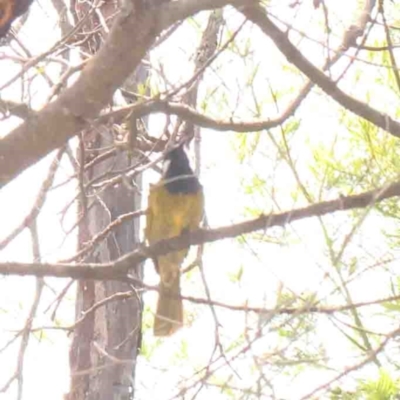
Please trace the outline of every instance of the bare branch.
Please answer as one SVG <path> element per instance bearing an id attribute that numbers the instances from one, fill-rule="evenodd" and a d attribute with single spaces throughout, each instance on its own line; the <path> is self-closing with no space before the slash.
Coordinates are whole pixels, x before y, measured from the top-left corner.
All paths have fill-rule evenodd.
<path id="1" fill-rule="evenodd" d="M 109 234 L 118 226 L 125 222 L 138 217 L 144 215 L 146 211 L 144 210 L 138 210 L 119 216 L 114 220 L 104 229 L 93 237 L 91 238 L 90 242 L 84 244 L 84 246 L 80 249 L 78 253 L 73 256 L 67 259 L 61 261 L 67 263 L 74 261 L 82 257 L 87 255 L 90 251 L 96 248 L 96 245 L 108 237 Z"/>
<path id="2" fill-rule="evenodd" d="M 360 362 L 346 368 L 342 372 L 338 374 L 332 379 L 321 385 L 315 388 L 312 392 L 308 393 L 300 398 L 300 400 L 304 400 L 309 399 L 314 397 L 314 395 L 322 390 L 329 388 L 332 384 L 339 381 L 343 377 L 347 375 L 351 372 L 358 370 L 369 363 L 381 353 L 386 347 L 389 342 L 400 334 L 400 328 L 397 328 L 388 334 L 380 344 L 371 352 L 367 353 L 366 357 L 361 360 Z"/>
<path id="3" fill-rule="evenodd" d="M 366 24 L 370 21 L 372 12 L 375 6 L 376 0 L 364 0 L 364 4 L 357 14 L 357 17 L 353 24 L 347 29 L 344 35 L 341 48 L 346 51 L 350 47 L 356 45 L 356 40 L 363 35 L 366 29 Z"/>
<path id="4" fill-rule="evenodd" d="M 263 32 L 271 38 L 279 49 L 286 57 L 294 65 L 325 92 L 345 108 L 392 134 L 393 136 L 400 137 L 400 123 L 396 121 L 386 114 L 380 112 L 366 104 L 348 95 L 338 88 L 337 84 L 306 59 L 296 47 L 292 44 L 287 35 L 276 26 L 269 18 L 265 12 L 261 7 L 246 7 L 241 10 L 247 18 L 259 26 Z"/>
<path id="5" fill-rule="evenodd" d="M 164 4 L 156 9 L 147 10 L 139 14 L 121 12 L 115 20 L 107 41 L 99 51 L 88 63 L 75 83 L 61 94 L 57 100 L 47 106 L 33 118 L 30 119 L 0 141 L 0 188 L 8 183 L 24 170 L 35 163 L 48 153 L 62 145 L 77 133 L 87 127 L 91 119 L 96 116 L 107 103 L 118 88 L 138 65 L 159 34 L 176 22 L 200 11 L 224 6 L 228 4 L 248 4 L 250 0 L 201 0 L 182 0 Z"/>
<path id="6" fill-rule="evenodd" d="M 370 207 L 383 200 L 394 197 L 400 196 L 400 181 L 389 185 L 357 195 L 342 196 L 335 200 L 321 202 L 310 206 L 281 213 L 261 216 L 257 218 L 240 223 L 215 229 L 193 231 L 171 239 L 161 241 L 151 246 L 144 246 L 120 258 L 112 263 L 97 264 L 93 263 L 76 265 L 60 264 L 14 263 L 14 262 L 0 263 L 0 274 L 7 275 L 24 275 L 63 277 L 68 277 L 76 279 L 123 280 L 128 276 L 129 270 L 149 258 L 157 257 L 168 253 L 186 248 L 192 245 L 198 245 L 228 238 L 232 238 L 259 230 L 264 230 L 277 226 L 284 226 L 292 222 L 306 218 L 321 216 L 335 212 L 360 208 Z"/>
<path id="7" fill-rule="evenodd" d="M 200 127 L 222 131 L 247 132 L 252 132 L 269 129 L 279 126 L 292 116 L 309 91 L 308 84 L 307 88 L 300 91 L 298 95 L 278 117 L 269 119 L 251 122 L 225 121 L 214 119 L 204 114 L 198 112 L 193 108 L 183 104 L 158 100 L 154 100 L 117 109 L 107 114 L 101 116 L 96 123 L 111 119 L 118 121 L 123 119 L 128 115 L 132 115 L 136 117 L 140 117 L 154 113 L 161 112 L 178 116 L 183 120 L 188 121 Z"/>
<path id="8" fill-rule="evenodd" d="M 28 215 L 26 215 L 22 222 L 11 232 L 4 239 L 0 241 L 0 250 L 4 249 L 7 245 L 19 235 L 24 229 L 28 227 L 34 222 L 41 211 L 46 199 L 49 190 L 54 182 L 54 178 L 59 166 L 62 157 L 65 151 L 65 147 L 62 147 L 57 153 L 54 159 L 51 164 L 46 178 L 43 182 L 40 189 L 34 204 L 31 210 Z"/>

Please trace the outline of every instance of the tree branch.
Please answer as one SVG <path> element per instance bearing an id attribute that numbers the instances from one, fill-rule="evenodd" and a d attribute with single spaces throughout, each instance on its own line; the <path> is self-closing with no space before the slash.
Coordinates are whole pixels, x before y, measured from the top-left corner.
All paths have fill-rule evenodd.
<path id="1" fill-rule="evenodd" d="M 75 279 L 116 280 L 125 280 L 130 269 L 149 258 L 153 258 L 194 245 L 198 245 L 228 238 L 232 238 L 259 230 L 264 230 L 277 226 L 284 226 L 292 222 L 306 218 L 321 216 L 335 212 L 360 208 L 371 207 L 376 203 L 389 198 L 400 196 L 400 181 L 358 195 L 342 196 L 335 200 L 322 202 L 305 207 L 281 213 L 261 216 L 257 218 L 240 223 L 215 229 L 202 229 L 184 234 L 178 237 L 161 241 L 151 246 L 144 246 L 122 257 L 113 263 L 97 264 L 93 263 L 76 265 L 62 264 L 14 263 L 16 262 L 0 263 L 0 275 L 18 275 L 22 276 L 31 275 L 36 276 L 69 277 Z"/>
<path id="2" fill-rule="evenodd" d="M 158 7 L 147 10 L 140 14 L 122 11 L 116 19 L 106 42 L 96 55 L 90 60 L 75 83 L 58 97 L 56 101 L 46 106 L 43 110 L 32 117 L 0 141 L 0 188 L 6 185 L 24 170 L 35 163 L 51 151 L 61 146 L 78 132 L 84 129 L 109 101 L 116 90 L 138 65 L 158 35 L 177 21 L 188 17 L 202 10 L 218 8 L 230 4 L 238 5 L 243 4 L 248 4 L 250 0 L 181 0 L 164 4 Z"/>
<path id="3" fill-rule="evenodd" d="M 309 92 L 309 85 L 306 85 L 292 101 L 282 113 L 276 117 L 264 120 L 254 121 L 240 121 L 226 120 L 226 121 L 214 119 L 197 111 L 193 107 L 183 104 L 156 99 L 141 103 L 132 105 L 111 111 L 111 112 L 100 116 L 96 123 L 103 123 L 111 119 L 115 122 L 122 120 L 128 115 L 138 118 L 155 113 L 163 113 L 177 116 L 183 120 L 190 122 L 200 127 L 222 131 L 245 132 L 252 132 L 269 129 L 279 126 L 294 114 L 303 100 Z"/>
<path id="4" fill-rule="evenodd" d="M 388 115 L 380 112 L 366 104 L 348 95 L 338 88 L 337 84 L 306 59 L 296 47 L 292 44 L 287 35 L 276 26 L 269 18 L 263 8 L 255 6 L 251 7 L 245 7 L 240 10 L 247 18 L 258 26 L 265 34 L 271 38 L 280 51 L 284 54 L 286 58 L 327 94 L 337 101 L 340 105 L 388 132 L 394 136 L 400 137 L 400 123 L 394 120 Z"/>

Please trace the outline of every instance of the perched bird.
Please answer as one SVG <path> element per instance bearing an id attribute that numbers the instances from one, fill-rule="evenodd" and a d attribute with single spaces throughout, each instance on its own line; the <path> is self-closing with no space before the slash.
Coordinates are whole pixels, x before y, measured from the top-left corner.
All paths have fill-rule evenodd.
<path id="1" fill-rule="evenodd" d="M 182 144 L 168 153 L 165 158 L 163 175 L 159 183 L 151 186 L 148 201 L 147 222 L 145 232 L 146 239 L 150 245 L 162 240 L 178 236 L 187 231 L 191 231 L 198 228 L 203 217 L 204 201 L 202 186 L 190 166 L 188 158 Z M 157 272 L 160 276 L 159 295 L 154 324 L 154 336 L 167 336 L 172 334 L 183 325 L 183 307 L 180 295 L 180 269 L 189 249 L 184 249 L 158 257 L 154 261 Z"/>
<path id="2" fill-rule="evenodd" d="M 8 32 L 11 26 L 11 24 L 15 19 L 23 14 L 27 11 L 33 0 L 0 0 L 0 38 L 4 37 Z"/>

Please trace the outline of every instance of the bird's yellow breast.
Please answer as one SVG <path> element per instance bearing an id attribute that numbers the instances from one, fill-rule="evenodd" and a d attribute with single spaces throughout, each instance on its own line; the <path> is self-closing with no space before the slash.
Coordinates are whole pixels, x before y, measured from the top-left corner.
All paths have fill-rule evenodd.
<path id="1" fill-rule="evenodd" d="M 204 199 L 202 189 L 195 193 L 184 194 L 182 193 L 171 193 L 162 185 L 155 185 L 150 188 L 148 204 L 147 219 L 145 234 L 148 241 L 151 244 L 160 240 L 178 236 L 185 230 L 192 230 L 197 229 L 202 219 L 204 204 Z"/>

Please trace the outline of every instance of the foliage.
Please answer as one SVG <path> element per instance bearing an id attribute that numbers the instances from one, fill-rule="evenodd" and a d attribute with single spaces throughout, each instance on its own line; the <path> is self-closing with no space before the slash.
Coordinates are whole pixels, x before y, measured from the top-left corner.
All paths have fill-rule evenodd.
<path id="1" fill-rule="evenodd" d="M 212 10 L 229 2 L 185 1 L 143 1 L 143 14 L 122 15 L 102 4 L 82 10 L 83 5 L 56 0 L 48 13 L 33 3 L 28 19 L 4 42 L 0 59 L 1 120 L 0 161 L 0 273 L 6 275 L 0 282 L 0 370 L 9 372 L 0 377 L 0 392 L 12 398 L 60 398 L 68 389 L 67 360 L 71 337 L 77 338 L 82 331 L 91 338 L 89 364 L 72 373 L 72 381 L 83 375 L 97 380 L 104 370 L 115 368 L 119 375 L 111 385 L 116 392 L 129 370 L 128 380 L 135 388 L 135 398 L 395 400 L 400 396 L 397 347 L 399 332 L 400 280 L 398 276 L 399 218 L 400 133 L 398 98 L 400 79 L 397 66 L 400 8 L 395 2 L 295 2 L 267 1 L 254 8 L 244 3 Z M 169 338 L 154 338 L 152 330 L 159 278 L 150 261 L 162 246 L 142 243 L 127 252 L 121 249 L 131 231 L 120 231 L 128 222 L 143 225 L 148 187 L 159 180 L 163 152 L 177 140 L 189 139 L 206 198 L 204 232 L 188 236 L 189 243 L 202 242 L 199 249 L 192 248 L 185 262 L 181 284 L 185 303 L 185 327 Z M 134 300 L 140 303 L 141 326 L 127 327 L 128 315 L 119 315 L 116 331 L 130 330 L 117 344 L 105 332 L 115 322 L 106 318 Z M 72 283 L 59 277 L 73 277 L 87 283 L 81 293 L 93 291 L 95 300 L 75 315 L 76 298 Z M 118 209 L 122 189 L 135 199 L 135 209 Z M 136 357 L 137 341 L 122 354 L 116 352 L 137 334 L 141 353 Z M 110 292 L 98 282 L 123 283 L 127 289 Z M 146 257 L 144 279 L 134 267 Z M 89 228 L 101 220 L 107 221 L 95 235 Z M 147 68 L 145 76 L 137 77 L 139 61 Z M 38 372 L 49 381 L 55 384 L 42 384 Z"/>

